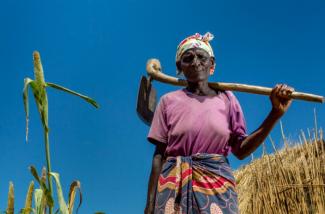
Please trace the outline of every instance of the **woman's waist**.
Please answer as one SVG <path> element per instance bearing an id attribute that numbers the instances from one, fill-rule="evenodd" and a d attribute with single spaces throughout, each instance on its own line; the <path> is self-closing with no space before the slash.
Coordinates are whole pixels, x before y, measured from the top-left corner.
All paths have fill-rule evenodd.
<path id="1" fill-rule="evenodd" d="M 228 160 L 225 156 L 218 154 L 202 153 L 199 153 L 188 156 L 171 156 L 167 157 L 162 170 L 162 174 L 167 180 L 167 177 L 177 177 L 185 179 L 188 175 L 193 173 L 193 179 L 196 180 L 208 179 L 213 180 L 217 179 L 218 181 L 220 177 L 225 179 L 235 185 L 235 180 L 230 166 Z"/>
<path id="2" fill-rule="evenodd" d="M 175 162 L 176 164 L 176 161 L 185 162 L 196 162 L 198 161 L 202 163 L 207 162 L 211 163 L 211 162 L 220 164 L 224 163 L 228 165 L 229 163 L 228 158 L 225 156 L 221 154 L 207 153 L 194 153 L 196 154 L 186 155 L 167 155 L 166 162 Z"/>

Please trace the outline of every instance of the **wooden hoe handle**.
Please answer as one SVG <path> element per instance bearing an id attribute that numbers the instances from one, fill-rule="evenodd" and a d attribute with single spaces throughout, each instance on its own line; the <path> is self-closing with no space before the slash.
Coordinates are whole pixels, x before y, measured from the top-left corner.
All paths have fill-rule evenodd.
<path id="1" fill-rule="evenodd" d="M 148 74 L 152 79 L 165 83 L 177 86 L 187 86 L 187 81 L 183 79 L 176 78 L 165 74 L 162 71 L 160 61 L 157 59 L 150 59 L 147 63 L 146 69 Z M 256 94 L 267 95 L 271 95 L 272 88 L 244 84 L 234 83 L 213 82 L 209 82 L 209 86 L 212 88 L 222 90 L 226 90 L 244 92 Z M 293 92 L 290 96 L 291 98 L 296 99 L 315 102 L 324 103 L 324 97 L 322 96 L 307 93 L 297 92 Z"/>

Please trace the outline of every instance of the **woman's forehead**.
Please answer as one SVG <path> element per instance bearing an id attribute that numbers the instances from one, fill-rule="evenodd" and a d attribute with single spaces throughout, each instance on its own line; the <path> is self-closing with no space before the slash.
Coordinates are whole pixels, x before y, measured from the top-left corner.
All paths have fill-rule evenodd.
<path id="1" fill-rule="evenodd" d="M 209 53 L 205 50 L 201 48 L 191 48 L 187 50 L 183 53 L 183 55 L 193 53 L 198 53 L 203 54 L 209 56 Z"/>

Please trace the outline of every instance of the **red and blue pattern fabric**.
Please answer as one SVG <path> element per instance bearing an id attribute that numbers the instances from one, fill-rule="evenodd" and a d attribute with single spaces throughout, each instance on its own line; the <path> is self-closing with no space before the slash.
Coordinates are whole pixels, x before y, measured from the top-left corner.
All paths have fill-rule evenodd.
<path id="1" fill-rule="evenodd" d="M 155 204 L 155 213 L 160 214 L 194 214 L 198 213 L 211 214 L 231 213 L 236 214 L 238 213 L 237 194 L 235 190 L 235 180 L 230 167 L 228 163 L 227 158 L 221 155 L 213 154 L 196 154 L 196 155 L 184 157 L 183 156 L 173 157 L 168 157 L 163 166 L 161 174 L 159 178 Z"/>

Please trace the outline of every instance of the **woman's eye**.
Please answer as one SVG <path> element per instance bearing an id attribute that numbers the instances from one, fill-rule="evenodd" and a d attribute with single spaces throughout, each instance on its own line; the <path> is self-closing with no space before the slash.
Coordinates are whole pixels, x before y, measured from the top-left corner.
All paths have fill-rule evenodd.
<path id="1" fill-rule="evenodd" d="M 198 57 L 201 61 L 206 62 L 208 59 L 206 56 L 202 55 L 198 55 Z"/>
<path id="2" fill-rule="evenodd" d="M 194 55 L 190 55 L 188 56 L 184 56 L 182 60 L 183 62 L 187 62 L 187 63 L 192 61 L 194 57 L 192 56 Z"/>

